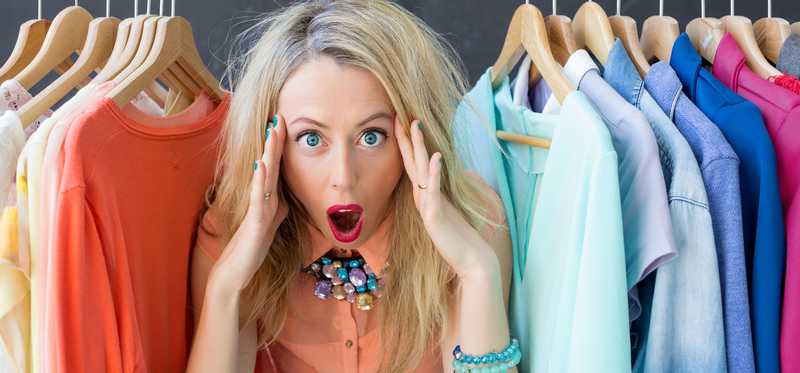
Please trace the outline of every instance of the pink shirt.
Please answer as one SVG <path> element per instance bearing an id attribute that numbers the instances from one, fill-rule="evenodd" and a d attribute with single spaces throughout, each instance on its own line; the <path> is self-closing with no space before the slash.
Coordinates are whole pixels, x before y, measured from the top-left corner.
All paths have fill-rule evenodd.
<path id="1" fill-rule="evenodd" d="M 800 332 L 800 170 L 797 166 L 797 161 L 800 157 L 800 96 L 759 77 L 746 65 L 744 55 L 731 35 L 727 33 L 720 42 L 713 65 L 713 74 L 725 84 L 737 93 L 755 104 L 760 109 L 776 151 L 782 204 L 784 209 L 787 238 L 786 268 L 781 330 L 781 367 L 784 372 L 800 372 Z"/>

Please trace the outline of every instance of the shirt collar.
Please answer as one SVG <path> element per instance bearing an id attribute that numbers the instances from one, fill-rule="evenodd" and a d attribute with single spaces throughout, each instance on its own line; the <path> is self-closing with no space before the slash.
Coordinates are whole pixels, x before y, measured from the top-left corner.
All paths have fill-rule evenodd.
<path id="1" fill-rule="evenodd" d="M 745 66 L 745 57 L 732 35 L 730 33 L 726 33 L 721 40 L 716 53 L 713 66 L 713 73 L 718 78 L 727 86 L 737 92 L 738 84 L 738 77 L 740 72 Z"/>
<path id="2" fill-rule="evenodd" d="M 681 82 L 676 73 L 667 62 L 659 62 L 653 65 L 645 77 L 645 82 L 647 89 L 656 101 L 660 103 L 669 102 L 670 106 L 668 113 L 665 111 L 671 119 L 674 119 L 674 115 L 678 100 L 682 91 L 682 87 Z"/>
<path id="3" fill-rule="evenodd" d="M 388 259 L 391 227 L 394 220 L 394 214 L 389 214 L 381 223 L 371 237 L 361 246 L 356 249 L 364 258 L 367 263 L 379 274 L 382 270 Z M 325 237 L 323 233 L 310 222 L 306 222 L 307 230 L 310 236 L 310 250 L 307 250 L 304 259 L 303 266 L 306 267 L 315 261 L 320 257 L 336 246 L 336 245 Z"/>
<path id="4" fill-rule="evenodd" d="M 673 45 L 671 56 L 669 63 L 683 84 L 686 93 L 689 98 L 694 100 L 696 96 L 696 88 L 698 77 L 702 68 L 702 58 L 697 52 L 686 33 L 682 33 L 678 38 Z"/>
<path id="5" fill-rule="evenodd" d="M 643 89 L 643 82 L 635 66 L 629 56 L 620 39 L 616 39 L 614 44 L 609 53 L 603 73 L 603 77 L 609 85 L 610 85 L 624 98 L 631 104 L 638 106 L 641 93 Z"/>
<path id="6" fill-rule="evenodd" d="M 583 49 L 579 49 L 571 55 L 565 64 L 562 70 L 569 80 L 576 84 L 576 86 L 580 86 L 580 83 L 585 74 L 592 70 L 599 71 L 598 65 L 596 65 L 587 51 Z"/>

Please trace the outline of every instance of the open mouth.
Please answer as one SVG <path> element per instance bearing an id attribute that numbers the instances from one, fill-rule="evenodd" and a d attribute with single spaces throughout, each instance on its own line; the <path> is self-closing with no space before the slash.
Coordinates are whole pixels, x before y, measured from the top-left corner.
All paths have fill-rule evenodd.
<path id="1" fill-rule="evenodd" d="M 359 205 L 353 203 L 348 205 L 336 205 L 329 207 L 327 211 L 328 219 L 328 224 L 335 238 L 339 241 L 345 243 L 354 241 L 359 237 L 363 223 L 363 208 Z"/>

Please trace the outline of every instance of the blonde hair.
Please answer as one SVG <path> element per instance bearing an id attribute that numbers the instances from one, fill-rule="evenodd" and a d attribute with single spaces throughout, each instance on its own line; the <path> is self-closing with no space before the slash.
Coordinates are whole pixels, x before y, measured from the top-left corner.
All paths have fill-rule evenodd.
<path id="1" fill-rule="evenodd" d="M 256 44 L 232 62 L 235 74 L 231 107 L 221 139 L 222 151 L 210 203 L 219 211 L 227 232 L 234 232 L 243 219 L 248 206 L 249 182 L 252 176 L 252 162 L 262 154 L 264 125 L 276 110 L 280 90 L 295 69 L 305 62 L 321 55 L 330 56 L 337 62 L 369 70 L 382 84 L 402 124 L 418 118 L 425 124 L 425 140 L 430 154 L 439 151 L 443 157 L 442 192 L 474 227 L 492 224 L 481 188 L 474 179 L 466 176 L 454 149 L 451 125 L 456 108 L 466 89 L 463 67 L 452 47 L 421 20 L 400 6 L 384 0 L 338 0 L 334 1 L 311 1 L 294 4 L 267 15 L 245 33 L 245 37 L 258 33 Z M 417 366 L 431 343 L 438 343 L 445 329 L 451 297 L 457 285 L 453 271 L 438 253 L 426 231 L 414 204 L 410 183 L 402 180 L 391 197 L 395 216 L 391 236 L 390 271 L 379 309 L 392 312 L 381 312 L 383 351 L 390 359 L 382 359 L 381 370 L 387 372 L 406 372 Z M 259 322 L 259 344 L 268 344 L 275 340 L 287 317 L 287 296 L 290 283 L 296 279 L 308 241 L 303 208 L 284 184 L 280 191 L 289 203 L 289 214 L 278 230 L 264 262 L 248 287 L 248 299 L 254 305 L 250 320 Z"/>

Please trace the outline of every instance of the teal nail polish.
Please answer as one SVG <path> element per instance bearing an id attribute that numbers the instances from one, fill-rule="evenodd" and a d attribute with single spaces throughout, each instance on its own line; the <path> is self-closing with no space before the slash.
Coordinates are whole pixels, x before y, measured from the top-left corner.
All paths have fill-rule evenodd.
<path id="1" fill-rule="evenodd" d="M 418 127 L 421 131 L 423 128 L 423 124 L 422 122 L 418 122 Z"/>
<path id="2" fill-rule="evenodd" d="M 264 131 L 265 139 L 268 139 L 269 135 L 269 131 L 268 133 L 270 126 L 268 122 L 266 126 Z"/>
<path id="3" fill-rule="evenodd" d="M 273 128 L 276 128 L 278 125 L 278 117 L 279 116 L 275 115 L 273 117 Z"/>
<path id="4" fill-rule="evenodd" d="M 257 170 L 258 168 L 258 161 L 254 161 L 253 166 L 253 170 Z"/>

